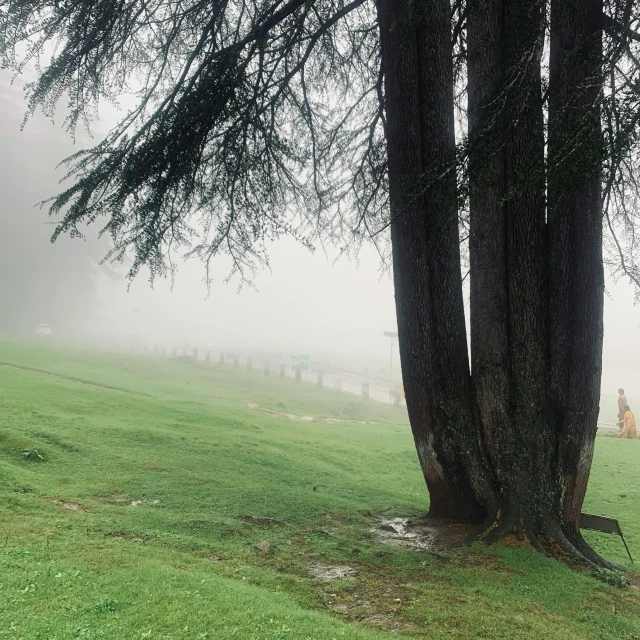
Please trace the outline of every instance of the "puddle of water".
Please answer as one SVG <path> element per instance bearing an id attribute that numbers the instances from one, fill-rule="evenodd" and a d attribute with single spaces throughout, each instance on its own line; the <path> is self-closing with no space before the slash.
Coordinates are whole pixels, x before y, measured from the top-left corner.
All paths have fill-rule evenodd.
<path id="1" fill-rule="evenodd" d="M 419 532 L 409 525 L 409 518 L 383 518 L 373 530 L 377 534 L 382 541 L 395 546 L 404 546 L 422 550 L 432 550 L 434 547 L 434 531 L 427 528 L 422 528 Z"/>
<path id="2" fill-rule="evenodd" d="M 468 527 L 455 523 L 444 523 L 427 519 L 393 518 L 381 518 L 372 531 L 377 534 L 379 541 L 394 546 L 400 546 L 433 553 L 439 553 L 449 549 L 463 538 L 468 531 Z"/>

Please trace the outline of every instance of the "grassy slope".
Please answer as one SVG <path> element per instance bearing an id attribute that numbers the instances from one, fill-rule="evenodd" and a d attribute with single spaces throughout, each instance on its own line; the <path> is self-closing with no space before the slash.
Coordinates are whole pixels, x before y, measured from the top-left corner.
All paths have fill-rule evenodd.
<path id="1" fill-rule="evenodd" d="M 466 638 L 640 638 L 640 597 L 636 589 L 615 589 L 522 548 L 477 547 L 456 552 L 449 561 L 378 544 L 369 531 L 375 515 L 418 513 L 425 509 L 425 491 L 404 415 L 390 407 L 287 380 L 215 366 L 1 342 L 0 361 L 51 372 L 63 377 L 0 365 L 0 638 L 120 638 L 363 639 L 391 637 L 386 629 L 400 629 L 395 637 Z M 632 551 L 640 555 L 640 518 L 639 443 L 600 437 L 586 509 L 619 517 Z M 323 584 L 309 577 L 309 561 L 347 563 L 357 570 L 356 578 Z M 295 414 L 386 421 L 382 424 L 301 422 L 275 417 L 245 406 L 247 401 Z M 608 557 L 624 563 L 624 550 L 618 538 L 592 535 L 593 545 Z M 267 527 L 237 516 L 273 517 L 284 524 Z M 26 462 L 21 452 L 34 447 L 44 454 L 45 462 Z M 275 551 L 263 557 L 255 546 L 266 539 Z M 80 504 L 85 511 L 74 511 L 52 501 Z"/>

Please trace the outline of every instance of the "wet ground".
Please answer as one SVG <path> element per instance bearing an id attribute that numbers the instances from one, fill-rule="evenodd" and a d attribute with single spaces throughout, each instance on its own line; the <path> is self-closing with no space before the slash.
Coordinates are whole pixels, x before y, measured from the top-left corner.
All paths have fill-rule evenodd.
<path id="1" fill-rule="evenodd" d="M 396 546 L 406 547 L 434 554 L 442 554 L 458 544 L 469 534 L 471 527 L 464 525 L 428 518 L 383 518 L 378 521 L 372 530 L 377 536 L 380 542 Z"/>
<path id="2" fill-rule="evenodd" d="M 275 417 L 283 417 L 292 420 L 311 422 L 340 423 L 374 424 L 377 424 L 372 421 L 365 421 L 344 419 L 332 418 L 322 418 L 310 416 L 303 416 L 285 412 L 281 412 L 265 408 L 252 401 L 248 401 L 244 404 L 250 408 L 255 409 Z"/>

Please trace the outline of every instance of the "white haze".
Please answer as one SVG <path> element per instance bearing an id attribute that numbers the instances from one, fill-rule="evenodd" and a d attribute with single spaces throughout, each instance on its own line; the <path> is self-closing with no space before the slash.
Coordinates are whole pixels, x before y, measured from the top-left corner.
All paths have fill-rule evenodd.
<path id="1" fill-rule="evenodd" d="M 133 334 L 167 347 L 196 346 L 308 353 L 313 358 L 341 366 L 388 375 L 390 344 L 382 332 L 396 328 L 392 280 L 389 274 L 381 271 L 376 251 L 364 246 L 357 264 L 344 258 L 335 263 L 335 252 L 311 254 L 291 240 L 282 240 L 270 247 L 271 271 L 260 272 L 255 279 L 256 291 L 246 286 L 238 293 L 238 281 L 223 283 L 230 267 L 224 257 L 214 262 L 214 280 L 207 292 L 202 265 L 194 260 L 181 264 L 172 290 L 168 281 L 156 280 L 152 290 L 143 272 L 131 285 L 107 267 L 98 268 L 94 291 L 81 301 L 74 294 L 74 276 L 85 269 L 88 255 L 97 263 L 109 246 L 97 240 L 98 224 L 88 229 L 86 240 L 62 238 L 53 246 L 49 241 L 53 227 L 45 209 L 34 207 L 37 202 L 56 193 L 63 170 L 54 167 L 62 158 L 93 142 L 82 132 L 76 145 L 60 127 L 38 114 L 20 131 L 25 105 L 20 87 L 12 84 L 9 72 L 0 73 L 0 251 L 5 257 L 0 278 L 12 280 L 17 275 L 36 293 L 41 282 L 44 292 L 31 295 L 42 298 L 40 305 L 23 302 L 23 288 L 4 296 L 0 313 L 0 330 L 10 305 L 26 305 L 18 330 L 31 333 L 37 324 L 51 322 L 45 309 L 57 305 L 69 310 L 53 328 L 60 336 L 72 334 L 101 343 L 116 343 Z M 603 420 L 612 421 L 616 414 L 612 399 L 618 386 L 624 386 L 631 403 L 640 396 L 640 308 L 633 306 L 633 289 L 625 282 L 609 282 L 605 310 L 605 337 L 603 383 Z M 396 373 L 400 371 L 397 352 L 392 363 Z M 65 266 L 57 276 L 56 264 Z"/>

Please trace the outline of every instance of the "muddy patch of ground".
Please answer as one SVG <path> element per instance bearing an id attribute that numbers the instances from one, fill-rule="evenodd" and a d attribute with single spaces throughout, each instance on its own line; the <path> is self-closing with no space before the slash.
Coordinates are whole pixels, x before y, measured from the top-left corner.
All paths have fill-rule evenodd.
<path id="1" fill-rule="evenodd" d="M 399 518 L 380 518 L 372 529 L 380 542 L 394 546 L 406 547 L 438 555 L 443 554 L 462 541 L 471 530 L 470 526 L 428 518 Z"/>
<path id="2" fill-rule="evenodd" d="M 57 506 L 70 510 L 78 512 L 88 513 L 89 511 L 88 509 L 77 503 L 54 499 L 50 501 Z"/>
<path id="3" fill-rule="evenodd" d="M 324 562 L 314 562 L 309 565 L 309 575 L 321 582 L 318 592 L 322 604 L 333 614 L 345 620 L 393 633 L 401 632 L 414 633 L 419 630 L 411 623 L 401 619 L 402 608 L 411 602 L 413 595 L 408 585 L 397 583 L 392 575 L 387 576 L 368 574 L 364 566 L 361 571 L 345 564 L 332 564 Z"/>
<path id="4" fill-rule="evenodd" d="M 335 580 L 353 578 L 356 576 L 356 571 L 354 568 L 347 565 L 340 565 L 317 562 L 314 562 L 309 565 L 309 574 L 314 578 L 324 582 L 331 582 Z"/>

